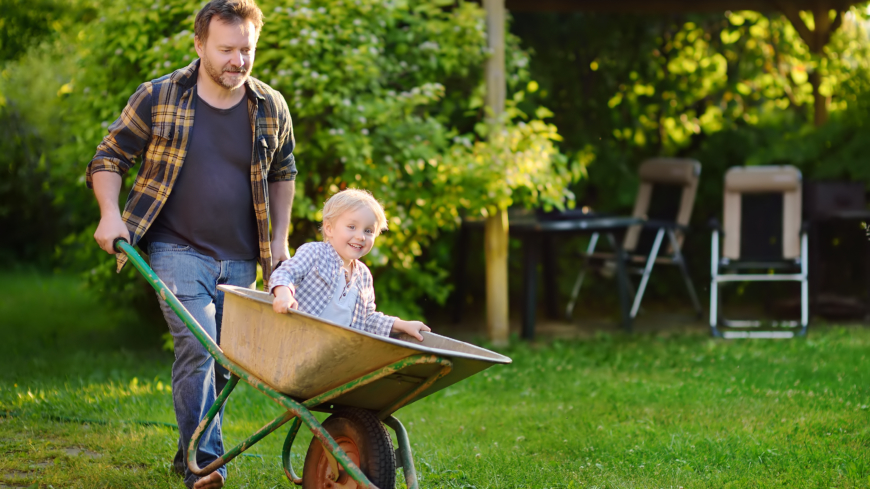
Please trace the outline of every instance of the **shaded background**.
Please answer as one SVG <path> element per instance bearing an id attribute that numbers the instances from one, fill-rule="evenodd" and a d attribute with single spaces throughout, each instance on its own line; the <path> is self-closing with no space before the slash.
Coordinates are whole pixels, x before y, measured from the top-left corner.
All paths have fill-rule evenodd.
<path id="1" fill-rule="evenodd" d="M 637 186 L 636 169 L 645 158 L 659 155 L 697 158 L 704 167 L 685 252 L 702 299 L 709 276 L 709 218 L 720 216 L 723 173 L 734 164 L 793 164 L 808 178 L 870 182 L 869 139 L 863 136 L 870 85 L 866 4 L 851 8 L 821 57 L 810 52 L 787 19 L 779 13 L 737 12 L 673 15 L 513 12 L 508 47 L 510 127 L 524 140 L 553 144 L 543 167 L 519 166 L 520 176 L 537 175 L 538 180 L 520 185 L 492 166 L 483 143 L 482 66 L 486 55 L 482 10 L 478 4 L 446 1 L 392 3 L 320 1 L 291 6 L 272 1 L 260 3 L 267 18 L 254 75 L 280 88 L 293 112 L 302 171 L 291 246 L 317 238 L 318 209 L 325 195 L 350 184 L 372 189 L 386 204 L 392 228 L 369 259 L 376 277 L 380 305 L 386 312 L 446 322 L 451 304 L 453 262 L 457 253 L 469 254 L 468 295 L 458 299 L 480 311 L 484 300 L 482 246 L 478 236 L 467 250 L 455 250 L 455 230 L 461 216 L 480 216 L 492 202 L 516 206 L 587 206 L 600 212 L 629 213 Z M 0 259 L 3 269 L 30 268 L 76 274 L 109 304 L 147 319 L 158 339 L 164 327 L 149 287 L 128 268 L 120 277 L 112 273 L 113 261 L 98 251 L 92 237 L 99 211 L 83 182 L 84 169 L 108 123 L 116 118 L 126 98 L 140 82 L 186 65 L 192 56 L 192 19 L 200 3 L 179 0 L 151 4 L 4 0 L 0 48 Z M 823 246 L 836 276 L 830 287 L 862 296 L 864 243 L 859 228 L 850 225 L 830 232 Z M 651 280 L 645 308 L 687 306 L 678 274 L 659 270 Z M 615 309 L 614 285 L 598 280 L 584 290 L 578 314 Z M 583 239 L 560 241 L 560 306 L 568 294 Z M 733 299 L 765 308 L 793 294 L 786 284 L 755 293 L 752 288 L 734 288 Z M 810 73 L 819 73 L 831 120 L 815 128 Z M 521 290 L 519 242 L 511 241 L 511 303 L 518 304 Z M 534 120 L 544 120 L 552 126 L 530 133 Z M 535 192 L 547 188 L 553 191 L 537 198 Z"/>

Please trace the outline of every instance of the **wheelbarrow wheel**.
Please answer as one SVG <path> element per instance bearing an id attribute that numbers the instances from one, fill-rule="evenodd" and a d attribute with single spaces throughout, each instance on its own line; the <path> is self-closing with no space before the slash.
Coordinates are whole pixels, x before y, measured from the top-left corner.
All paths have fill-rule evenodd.
<path id="1" fill-rule="evenodd" d="M 350 408 L 331 415 L 323 424 L 324 428 L 373 484 L 380 489 L 391 489 L 395 488 L 396 464 L 392 441 L 386 428 L 372 411 L 355 408 Z M 303 468 L 303 489 L 353 489 L 359 487 L 340 465 L 334 464 L 318 439 L 314 437 L 309 446 Z M 339 474 L 334 474 L 333 467 L 337 467 Z"/>

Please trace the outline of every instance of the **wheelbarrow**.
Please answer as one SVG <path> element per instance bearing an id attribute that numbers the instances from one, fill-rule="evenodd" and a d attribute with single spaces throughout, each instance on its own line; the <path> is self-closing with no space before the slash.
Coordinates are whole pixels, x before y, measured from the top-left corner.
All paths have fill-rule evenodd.
<path id="1" fill-rule="evenodd" d="M 329 322 L 298 311 L 278 315 L 272 309 L 272 296 L 265 292 L 224 285 L 218 287 L 225 293 L 220 347 L 203 329 L 130 244 L 121 238 L 114 243 L 116 250 L 124 253 L 218 363 L 230 372 L 230 379 L 194 433 L 187 451 L 187 465 L 195 475 L 204 476 L 215 471 L 288 422 L 292 422 L 283 447 L 282 463 L 285 474 L 292 482 L 305 488 L 394 488 L 397 469 L 402 468 L 408 489 L 419 488 L 407 431 L 393 414 L 400 408 L 494 365 L 512 363 L 510 358 L 476 346 L 431 333 L 422 333 L 424 341 L 420 342 L 406 335 L 395 338 L 379 336 Z M 200 468 L 196 460 L 197 449 L 201 438 L 241 379 L 283 407 L 286 411 L 206 467 Z M 303 423 L 314 434 L 305 458 L 302 477 L 297 476 L 291 464 L 291 447 Z M 312 411 L 332 413 L 321 425 Z M 385 424 L 395 432 L 398 447 L 395 451 Z"/>

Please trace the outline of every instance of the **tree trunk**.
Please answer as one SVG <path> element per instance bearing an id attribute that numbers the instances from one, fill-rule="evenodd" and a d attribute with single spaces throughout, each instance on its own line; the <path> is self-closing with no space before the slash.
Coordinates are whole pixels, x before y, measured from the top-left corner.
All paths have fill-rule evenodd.
<path id="1" fill-rule="evenodd" d="M 814 21 L 814 30 L 810 30 L 801 17 L 796 7 L 787 0 L 781 0 L 776 2 L 779 8 L 789 20 L 807 45 L 812 53 L 821 58 L 825 57 L 824 49 L 829 40 L 831 35 L 840 25 L 843 17 L 842 13 L 838 8 L 834 20 L 830 19 L 831 2 L 827 0 L 818 0 L 812 10 Z M 828 98 L 820 93 L 822 78 L 821 73 L 816 69 L 809 73 L 809 81 L 812 87 L 814 102 L 814 123 L 817 127 L 822 125 L 828 120 Z"/>

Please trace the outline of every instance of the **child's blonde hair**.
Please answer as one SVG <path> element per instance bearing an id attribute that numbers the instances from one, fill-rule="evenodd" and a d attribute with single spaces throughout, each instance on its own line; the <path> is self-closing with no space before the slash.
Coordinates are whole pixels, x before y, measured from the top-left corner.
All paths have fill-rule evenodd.
<path id="1" fill-rule="evenodd" d="M 375 236 L 377 236 L 383 231 L 387 230 L 387 220 L 382 205 L 373 196 L 369 191 L 358 189 L 348 188 L 333 195 L 325 202 L 322 213 L 322 217 L 323 223 L 333 223 L 335 219 L 346 212 L 355 210 L 361 207 L 367 207 L 374 213 L 376 220 Z"/>

